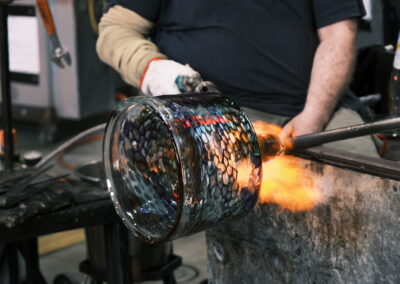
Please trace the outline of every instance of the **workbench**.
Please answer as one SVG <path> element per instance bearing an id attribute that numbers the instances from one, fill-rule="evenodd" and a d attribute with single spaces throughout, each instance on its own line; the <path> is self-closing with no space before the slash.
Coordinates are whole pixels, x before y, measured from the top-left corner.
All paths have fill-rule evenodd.
<path id="1" fill-rule="evenodd" d="M 18 268 L 16 250 L 20 250 L 25 260 L 26 270 L 26 277 L 27 283 L 37 284 L 40 283 L 47 283 L 40 271 L 39 262 L 37 237 L 44 235 L 69 230 L 98 225 L 103 225 L 105 238 L 107 258 L 107 279 L 108 283 L 128 283 L 131 271 L 128 260 L 129 256 L 127 247 L 128 243 L 128 236 L 127 231 L 123 225 L 115 212 L 114 207 L 110 199 L 104 199 L 85 203 L 77 204 L 72 207 L 59 210 L 32 218 L 23 224 L 11 229 L 4 227 L 0 227 L 0 241 L 7 243 L 7 253 L 8 259 L 11 263 L 10 268 L 10 283 L 18 283 Z M 0 267 L 4 260 L 0 258 Z"/>
<path id="2" fill-rule="evenodd" d="M 182 264 L 182 258 L 170 253 L 165 263 L 160 267 L 143 267 L 139 272 L 132 267 L 132 258 L 130 254 L 131 238 L 131 234 L 121 221 L 107 192 L 103 189 L 87 185 L 93 193 L 90 197 L 87 192 L 74 196 L 74 200 L 87 200 L 80 202 L 76 202 L 72 205 L 68 205 L 61 209 L 48 213 L 38 215 L 13 228 L 8 228 L 0 225 L 0 243 L 5 241 L 7 252 L 3 255 L 10 264 L 10 283 L 19 283 L 19 278 L 17 251 L 21 252 L 25 262 L 26 270 L 26 283 L 39 284 L 47 283 L 40 271 L 38 249 L 38 237 L 49 234 L 80 228 L 96 228 L 94 235 L 92 230 L 92 237 L 99 241 L 87 240 L 87 245 L 97 251 L 105 251 L 105 268 L 98 267 L 92 262 L 90 252 L 87 259 L 82 261 L 79 268 L 81 272 L 91 277 L 94 283 L 102 283 L 106 281 L 111 284 L 132 283 L 133 278 L 147 281 L 162 280 L 166 283 L 172 284 L 176 283 L 173 272 L 177 268 Z M 0 258 L 0 268 L 3 264 L 5 259 Z M 164 249 L 160 247 L 152 250 Z"/>

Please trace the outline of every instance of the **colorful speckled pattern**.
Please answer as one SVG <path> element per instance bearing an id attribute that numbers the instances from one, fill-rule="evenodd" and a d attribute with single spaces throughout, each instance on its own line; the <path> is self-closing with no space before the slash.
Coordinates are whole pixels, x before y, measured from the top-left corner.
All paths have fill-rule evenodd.
<path id="1" fill-rule="evenodd" d="M 104 160 L 109 188 L 115 207 L 125 223 L 134 234 L 152 243 L 156 243 L 189 235 L 208 228 L 220 222 L 247 214 L 257 202 L 261 178 L 261 161 L 260 152 L 256 136 L 249 120 L 236 104 L 220 94 L 208 94 L 206 95 L 192 95 L 130 98 L 119 105 L 109 122 L 104 143 Z M 238 181 L 238 164 L 244 161 L 248 163 L 251 169 L 246 181 Z"/>

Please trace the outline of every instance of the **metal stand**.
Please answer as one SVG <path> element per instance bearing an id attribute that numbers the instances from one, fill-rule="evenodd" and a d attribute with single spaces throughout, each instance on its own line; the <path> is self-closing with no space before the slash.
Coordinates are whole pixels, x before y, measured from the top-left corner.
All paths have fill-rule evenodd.
<path id="1" fill-rule="evenodd" d="M 12 123 L 12 106 L 10 82 L 9 60 L 8 39 L 8 20 L 7 15 L 8 5 L 12 3 L 12 0 L 0 0 L 0 77 L 2 105 L 2 112 L 4 136 L 4 168 L 7 170 L 13 168 L 13 155 L 14 151 L 13 146 Z M 8 260 L 9 274 L 11 283 L 18 283 L 20 279 L 19 278 L 18 251 L 20 251 L 25 260 L 27 277 L 27 283 L 45 283 L 44 279 L 40 272 L 39 267 L 37 248 L 37 238 L 32 238 L 34 239 L 18 242 L 12 242 L 5 245 L 4 253 Z M 4 260 L 4 259 L 0 262 L 0 266 Z"/>
<path id="2" fill-rule="evenodd" d="M 101 226 L 104 234 L 105 256 L 106 268 L 96 267 L 93 262 L 98 263 L 100 260 L 88 259 L 80 263 L 80 271 L 85 274 L 91 277 L 93 283 L 102 283 L 105 281 L 110 284 L 127 284 L 132 283 L 133 279 L 137 277 L 136 281 L 157 281 L 161 280 L 166 284 L 176 284 L 176 281 L 173 272 L 182 265 L 182 257 L 171 254 L 169 257 L 168 261 L 161 266 L 146 270 L 142 270 L 140 264 L 137 263 L 135 268 L 129 253 L 129 244 L 128 235 L 130 234 L 126 227 L 120 222 L 115 222 Z M 101 241 L 97 245 L 102 246 Z"/>
<path id="3" fill-rule="evenodd" d="M 8 38 L 7 12 L 7 8 L 10 3 L 12 3 L 12 0 L 0 0 L 0 72 L 2 107 L 3 124 L 4 132 L 4 165 L 5 169 L 12 169 L 13 165 L 13 151 L 12 118 L 12 107 L 11 100 L 9 66 Z"/>
<path id="4" fill-rule="evenodd" d="M 9 283 L 20 283 L 21 280 L 19 270 L 20 270 L 18 258 L 19 252 L 25 260 L 25 266 L 26 276 L 25 283 L 30 284 L 45 284 L 46 282 L 39 268 L 39 264 L 38 247 L 37 238 L 33 238 L 31 239 L 15 242 L 6 243 L 4 247 L 3 252 L 0 256 L 0 267 L 7 265 L 9 273 Z"/>
<path id="5" fill-rule="evenodd" d="M 0 83 L 0 87 L 2 102 L 2 112 L 4 136 L 4 169 L 13 169 L 13 158 L 12 123 L 11 94 L 10 89 L 9 62 L 8 41 L 8 33 L 7 10 L 8 5 L 13 1 L 10 0 L 0 0 Z M 19 282 L 18 259 L 17 247 L 15 243 L 8 243 L 4 249 L 4 253 L 8 260 L 9 273 L 10 277 L 10 282 L 15 283 Z"/>

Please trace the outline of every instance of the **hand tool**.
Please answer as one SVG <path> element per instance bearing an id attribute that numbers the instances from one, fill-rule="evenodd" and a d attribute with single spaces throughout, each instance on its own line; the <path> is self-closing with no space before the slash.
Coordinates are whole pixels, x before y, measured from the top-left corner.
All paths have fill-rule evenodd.
<path id="1" fill-rule="evenodd" d="M 198 77 L 182 76 L 178 76 L 175 81 L 176 84 L 178 88 L 181 93 L 202 93 L 213 92 L 220 93 L 216 86 L 211 82 L 209 81 L 204 81 L 202 78 Z"/>
<path id="2" fill-rule="evenodd" d="M 18 182 L 5 194 L 0 196 L 0 208 L 9 208 L 15 205 L 20 201 L 32 195 L 27 189 L 31 184 L 34 179 L 49 170 L 52 166 L 52 165 L 45 167 L 37 168 L 29 175 L 22 179 Z"/>
<path id="3" fill-rule="evenodd" d="M 45 185 L 49 183 L 57 181 L 65 178 L 69 176 L 70 175 L 68 172 L 67 174 L 63 174 L 55 177 L 53 177 L 36 182 L 31 183 L 27 186 L 30 187 L 35 187 Z M 7 184 L 7 187 L 1 187 L 0 190 L 0 194 L 10 192 L 8 191 L 12 190 L 12 186 L 9 184 Z M 31 190 L 30 192 L 30 196 L 33 195 Z M 27 175 L 23 176 L 26 177 L 26 176 Z"/>
<path id="4" fill-rule="evenodd" d="M 64 179 L 70 176 L 70 174 L 68 173 L 64 174 L 62 174 L 57 176 L 48 178 L 46 179 L 31 183 L 29 186 L 37 186 L 47 184 L 51 182 L 57 181 L 63 179 Z"/>
<path id="5" fill-rule="evenodd" d="M 53 46 L 52 59 L 60 68 L 64 68 L 66 64 L 71 66 L 71 58 L 69 53 L 67 49 L 61 45 L 57 32 L 53 17 L 47 0 L 37 0 L 37 4 L 45 26 Z"/>
<path id="6" fill-rule="evenodd" d="M 11 192 L 9 193 L 13 193 L 8 196 L 7 204 L 7 207 L 10 208 L 15 206 L 21 202 L 47 189 L 51 186 L 55 186 L 56 183 L 60 182 L 60 180 L 64 179 L 70 175 L 68 174 L 64 174 L 53 178 L 50 178 L 46 180 L 42 180 L 38 182 L 32 183 L 25 187 L 23 191 L 22 190 L 18 192 Z"/>
<path id="7" fill-rule="evenodd" d="M 6 170 L 4 177 L 0 178 L 0 187 L 7 186 L 12 183 L 16 182 L 19 180 L 21 180 L 31 175 L 31 174 L 32 173 L 25 170 L 20 171 L 22 172 L 14 173 L 16 172 L 12 170 L 8 170 L 7 172 Z"/>

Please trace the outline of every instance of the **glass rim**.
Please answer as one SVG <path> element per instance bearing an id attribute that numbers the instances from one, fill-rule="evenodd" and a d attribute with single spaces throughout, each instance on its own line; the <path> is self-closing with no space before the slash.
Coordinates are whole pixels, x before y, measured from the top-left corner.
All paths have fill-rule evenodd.
<path id="1" fill-rule="evenodd" d="M 113 122 L 108 124 L 106 130 L 107 134 L 109 131 L 108 127 L 112 126 L 111 133 L 114 133 L 116 127 L 125 112 L 126 114 L 129 110 L 140 105 L 150 109 L 163 123 L 163 126 L 167 129 L 169 138 L 171 138 L 175 153 L 175 158 L 178 162 L 177 169 L 179 177 L 179 190 L 178 188 L 179 197 L 177 201 L 178 206 L 177 207 L 176 216 L 172 227 L 167 234 L 159 238 L 149 237 L 144 235 L 138 230 L 135 227 L 130 220 L 134 220 L 134 216 L 133 218 L 128 215 L 122 207 L 120 200 L 118 200 L 118 194 L 115 186 L 108 185 L 108 191 L 110 192 L 114 207 L 124 223 L 136 237 L 148 243 L 155 244 L 163 243 L 171 239 L 177 232 L 181 219 L 183 210 L 184 190 L 182 159 L 181 153 L 179 152 L 173 135 L 172 130 L 169 126 L 170 121 L 163 117 L 157 109 L 157 106 L 153 105 L 153 101 L 149 100 L 144 103 L 139 97 L 137 98 L 133 97 L 128 99 L 134 103 L 118 113 Z M 109 156 L 110 161 L 112 156 L 110 152 L 111 144 L 109 140 L 104 142 L 104 155 Z M 113 180 L 111 170 L 106 170 L 106 180 Z"/>

